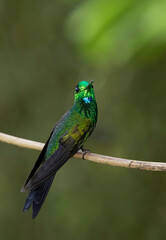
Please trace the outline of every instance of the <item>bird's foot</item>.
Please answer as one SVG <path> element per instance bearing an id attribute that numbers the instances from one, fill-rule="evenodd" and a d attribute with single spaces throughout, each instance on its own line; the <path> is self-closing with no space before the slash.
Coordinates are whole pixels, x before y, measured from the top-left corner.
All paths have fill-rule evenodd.
<path id="1" fill-rule="evenodd" d="M 82 147 L 80 148 L 82 152 L 82 159 L 84 160 L 86 158 L 84 158 L 87 153 L 90 153 L 90 151 L 91 150 L 85 149 Z"/>

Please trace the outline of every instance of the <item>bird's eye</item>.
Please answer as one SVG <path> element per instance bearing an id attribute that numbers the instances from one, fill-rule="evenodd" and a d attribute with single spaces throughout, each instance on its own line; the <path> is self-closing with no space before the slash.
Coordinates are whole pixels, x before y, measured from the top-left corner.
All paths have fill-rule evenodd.
<path id="1" fill-rule="evenodd" d="M 76 93 L 78 93 L 80 89 L 79 89 L 78 85 L 75 89 Z"/>
<path id="2" fill-rule="evenodd" d="M 92 84 L 92 88 L 95 88 L 93 86 Z"/>

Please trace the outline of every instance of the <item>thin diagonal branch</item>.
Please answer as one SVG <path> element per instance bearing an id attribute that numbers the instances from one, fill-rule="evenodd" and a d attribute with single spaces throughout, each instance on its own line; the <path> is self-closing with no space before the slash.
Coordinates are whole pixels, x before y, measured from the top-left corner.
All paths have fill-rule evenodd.
<path id="1" fill-rule="evenodd" d="M 98 163 L 111 165 L 112 166 L 117 166 L 121 167 L 137 169 L 153 171 L 166 171 L 166 163 L 162 162 L 154 162 L 142 161 L 132 160 L 120 158 L 91 153 L 86 153 L 84 157 L 84 159 Z M 26 148 L 38 150 L 42 150 L 44 144 L 39 142 L 29 140 L 13 136 L 5 134 L 0 132 L 0 141 L 18 146 L 24 148 Z M 83 153 L 78 151 L 74 156 L 74 158 L 82 158 Z"/>

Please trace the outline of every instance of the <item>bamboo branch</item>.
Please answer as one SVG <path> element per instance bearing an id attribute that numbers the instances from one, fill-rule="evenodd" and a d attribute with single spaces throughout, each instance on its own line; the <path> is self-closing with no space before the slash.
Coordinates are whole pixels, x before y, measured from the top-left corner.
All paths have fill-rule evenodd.
<path id="1" fill-rule="evenodd" d="M 111 165 L 112 166 L 117 166 L 121 167 L 137 169 L 153 171 L 166 171 L 166 163 L 162 162 L 154 162 L 142 161 L 132 160 L 120 158 L 91 153 L 86 153 L 84 157 L 85 160 L 87 160 L 98 163 Z M 0 141 L 18 146 L 23 148 L 27 148 L 32 149 L 39 150 L 41 151 L 44 145 L 44 143 L 42 143 L 25 139 L 9 135 L 5 134 L 0 132 Z M 83 155 L 83 153 L 79 151 L 74 155 L 74 158 L 78 158 L 82 159 Z"/>

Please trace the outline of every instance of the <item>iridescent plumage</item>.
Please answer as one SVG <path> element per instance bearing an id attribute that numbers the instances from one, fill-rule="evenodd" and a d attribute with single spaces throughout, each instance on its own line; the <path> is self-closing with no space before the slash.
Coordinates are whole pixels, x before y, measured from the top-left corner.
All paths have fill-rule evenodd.
<path id="1" fill-rule="evenodd" d="M 56 172 L 62 167 L 64 163 L 76 153 L 82 147 L 84 143 L 91 134 L 95 127 L 97 120 L 97 106 L 94 93 L 92 82 L 82 81 L 78 85 L 75 90 L 75 99 L 74 104 L 70 110 L 62 116 L 53 129 L 48 140 L 45 145 L 38 158 L 30 174 L 27 179 L 22 191 L 30 191 L 24 206 L 24 211 L 27 211 L 33 204 L 33 218 L 36 217 L 47 195 L 55 176 Z"/>

